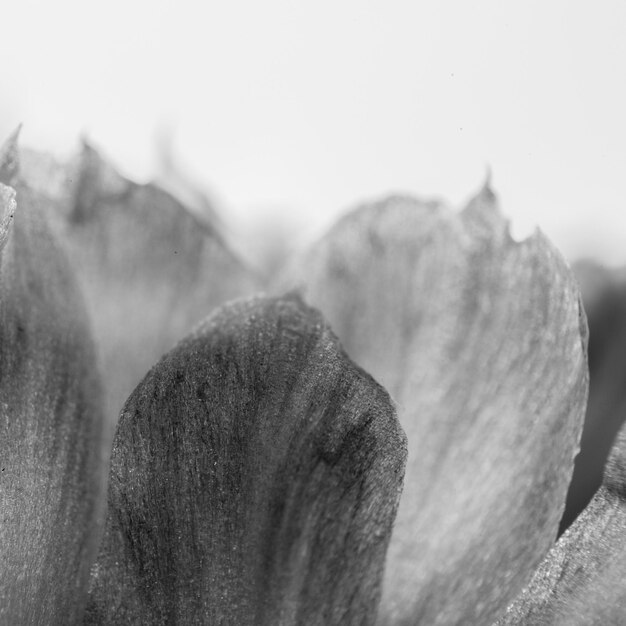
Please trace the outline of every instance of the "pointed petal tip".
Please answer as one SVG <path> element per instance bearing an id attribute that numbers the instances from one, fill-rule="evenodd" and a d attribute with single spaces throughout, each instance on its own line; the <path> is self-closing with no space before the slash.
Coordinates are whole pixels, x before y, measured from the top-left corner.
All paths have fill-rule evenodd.
<path id="1" fill-rule="evenodd" d="M 73 207 L 69 214 L 70 218 L 75 222 L 81 222 L 89 220 L 91 216 L 95 214 L 100 201 L 105 201 L 109 198 L 122 197 L 134 184 L 119 173 L 117 169 L 109 160 L 104 158 L 97 148 L 84 136 L 81 138 L 82 144 L 82 149 L 78 155 L 77 174 L 74 190 Z"/>
<path id="2" fill-rule="evenodd" d="M 23 127 L 23 123 L 21 121 L 12 132 L 9 136 L 5 142 L 6 144 L 11 143 L 17 143 L 19 139 L 20 134 Z"/>
<path id="3" fill-rule="evenodd" d="M 81 165 L 81 171 L 87 170 L 88 171 L 96 167 L 101 163 L 104 163 L 104 159 L 89 137 L 85 134 L 81 134 L 79 140 L 78 160 Z"/>
<path id="4" fill-rule="evenodd" d="M 482 197 L 491 201 L 497 203 L 497 196 L 494 190 L 493 181 L 493 169 L 490 163 L 485 163 L 485 170 L 483 182 L 477 195 L 477 196 Z"/>
<path id="5" fill-rule="evenodd" d="M 461 213 L 462 218 L 466 220 L 468 224 L 475 224 L 481 230 L 508 237 L 510 241 L 519 244 L 530 243 L 538 238 L 544 239 L 552 246 L 548 239 L 535 222 L 522 218 L 511 219 L 501 208 L 498 196 L 494 189 L 492 181 L 492 169 L 489 163 L 486 167 L 485 178 L 479 190 L 469 201 Z"/>
<path id="6" fill-rule="evenodd" d="M 79 139 L 79 147 L 77 156 L 79 176 L 83 178 L 91 176 L 94 180 L 100 176 L 100 170 L 113 168 L 111 164 L 103 158 L 102 154 L 87 135 L 83 133 Z"/>
<path id="7" fill-rule="evenodd" d="M 615 494 L 624 502 L 626 502 L 626 426 L 623 426 L 619 432 L 610 453 L 605 467 L 603 483 L 607 490 Z"/>
<path id="8" fill-rule="evenodd" d="M 92 141 L 87 132 L 83 130 L 79 136 L 79 144 L 82 150 L 91 150 L 95 151 Z"/>
<path id="9" fill-rule="evenodd" d="M 492 187 L 492 172 L 490 166 L 487 166 L 485 178 L 478 192 L 473 195 L 461 213 L 461 218 L 482 228 L 486 228 L 490 231 L 501 232 L 508 232 L 509 226 L 509 220 L 505 218 L 500 208 L 497 196 Z"/>
<path id="10" fill-rule="evenodd" d="M 492 167 L 490 163 L 485 163 L 485 171 L 483 183 L 478 195 L 483 195 L 492 198 L 496 201 L 496 197 L 494 192 L 492 183 L 493 177 L 493 171 Z"/>
<path id="11" fill-rule="evenodd" d="M 12 133 L 11 133 L 0 147 L 0 182 L 9 185 L 13 184 L 19 172 L 20 166 L 18 142 L 22 124 L 20 123 Z"/>
<path id="12" fill-rule="evenodd" d="M 491 186 L 491 183 L 493 172 L 491 164 L 488 161 L 485 165 L 485 176 L 484 187 L 488 187 Z"/>

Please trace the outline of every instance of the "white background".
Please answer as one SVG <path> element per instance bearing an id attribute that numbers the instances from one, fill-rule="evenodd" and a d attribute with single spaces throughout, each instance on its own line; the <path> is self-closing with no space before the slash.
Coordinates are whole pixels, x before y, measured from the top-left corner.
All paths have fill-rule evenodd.
<path id="1" fill-rule="evenodd" d="M 228 221 L 250 231 L 269 214 L 280 214 L 285 224 L 297 226 L 299 234 L 318 232 L 338 214 L 359 201 L 394 191 L 441 197 L 460 205 L 482 184 L 488 164 L 505 213 L 512 217 L 519 236 L 537 222 L 569 258 L 592 254 L 611 264 L 626 263 L 626 4 L 623 0 L 569 1 L 341 1 L 232 0 L 221 2 L 111 0 L 97 3 L 75 0 L 36 1 L 7 2 L 0 13 L 0 131 L 6 136 L 19 121 L 24 123 L 22 138 L 29 145 L 65 153 L 75 148 L 77 135 L 83 132 L 128 174 L 144 181 L 159 171 L 158 147 L 167 136 L 180 169 L 210 192 Z"/>

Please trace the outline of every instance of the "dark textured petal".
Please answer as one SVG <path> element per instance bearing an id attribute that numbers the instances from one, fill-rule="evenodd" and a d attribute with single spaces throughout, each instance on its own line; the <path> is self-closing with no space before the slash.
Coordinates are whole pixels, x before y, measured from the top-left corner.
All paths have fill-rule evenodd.
<path id="1" fill-rule="evenodd" d="M 167 356 L 147 375 L 126 404 L 118 426 L 113 452 L 106 533 L 94 572 L 89 623 L 134 624 L 371 624 L 375 619 L 385 554 L 400 491 L 406 453 L 405 440 L 386 392 L 347 360 L 320 314 L 304 306 L 296 296 L 281 299 L 256 299 L 225 306 Z"/>
<path id="2" fill-rule="evenodd" d="M 102 395 L 96 371 L 95 352 L 89 334 L 85 309 L 64 257 L 55 246 L 40 207 L 27 188 L 21 188 L 16 197 L 14 189 L 0 184 L 0 347 L 0 624 L 72 624 L 78 621 L 84 608 L 89 571 L 95 557 L 103 513 L 105 471 L 100 452 L 103 427 Z M 13 174 L 0 166 L 0 175 L 5 180 Z M 0 163 L 8 163 L 4 148 L 0 153 Z"/>
<path id="3" fill-rule="evenodd" d="M 626 505 L 626 430 L 622 428 L 607 464 L 603 484 L 588 506 L 564 534 L 536 572 L 531 582 L 498 624 L 504 626 L 537 624 L 546 625 L 575 626 L 579 625 L 618 626 L 623 625 L 626 612 Z"/>
<path id="4" fill-rule="evenodd" d="M 197 218 L 168 194 L 152 184 L 138 185 L 124 178 L 99 156 L 93 148 L 85 145 L 81 158 L 64 170 L 50 160 L 27 153 L 24 177 L 32 176 L 40 192 L 53 191 L 54 225 L 74 267 L 85 295 L 105 376 L 109 413 L 115 421 L 123 403 L 150 367 L 197 323 L 224 301 L 253 292 L 257 284 L 253 276 L 229 251 L 210 224 Z"/>
<path id="5" fill-rule="evenodd" d="M 575 263 L 574 271 L 580 285 L 589 326 L 589 363 L 590 377 L 589 398 L 581 443 L 581 451 L 576 460 L 561 529 L 567 528 L 586 506 L 601 484 L 604 466 L 616 436 L 626 417 L 626 277 L 623 270 L 609 269 L 590 261 Z"/>
<path id="6" fill-rule="evenodd" d="M 344 218 L 298 265 L 291 280 L 305 282 L 306 299 L 324 312 L 351 357 L 384 384 L 398 404 L 400 420 L 407 434 L 409 449 L 405 486 L 388 555 L 381 612 L 381 623 L 484 624 L 495 618 L 517 594 L 555 540 L 580 433 L 587 392 L 586 327 L 577 289 L 568 266 L 540 232 L 520 243 L 513 241 L 491 191 L 485 187 L 463 212 L 456 215 L 438 203 L 398 197 L 363 208 Z"/>

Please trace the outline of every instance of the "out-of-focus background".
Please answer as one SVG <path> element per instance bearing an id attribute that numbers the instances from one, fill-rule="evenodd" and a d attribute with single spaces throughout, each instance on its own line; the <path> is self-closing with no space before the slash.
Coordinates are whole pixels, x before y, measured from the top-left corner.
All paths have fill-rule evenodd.
<path id="1" fill-rule="evenodd" d="M 78 134 L 84 134 L 127 175 L 145 181 L 173 166 L 206 191 L 232 227 L 249 233 L 273 217 L 299 235 L 319 233 L 336 215 L 364 199 L 394 191 L 440 196 L 459 205 L 481 185 L 488 167 L 505 212 L 514 219 L 514 235 L 523 236 L 537 222 L 570 259 L 591 254 L 610 264 L 626 263 L 626 4 L 622 0 L 527 2 L 491 0 L 471 4 L 462 0 L 305 2 L 235 0 L 220 2 L 110 0 L 106 2 L 20 0 L 3 6 L 1 36 L 0 133 L 5 135 L 23 121 L 22 142 L 63 155 L 76 149 Z"/>

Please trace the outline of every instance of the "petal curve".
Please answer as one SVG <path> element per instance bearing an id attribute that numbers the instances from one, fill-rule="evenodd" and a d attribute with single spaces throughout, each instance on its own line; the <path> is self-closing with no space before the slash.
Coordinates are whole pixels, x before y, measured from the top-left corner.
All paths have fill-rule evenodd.
<path id="1" fill-rule="evenodd" d="M 106 532 L 92 580 L 89 624 L 173 623 L 278 624 L 372 624 L 375 618 L 386 548 L 399 496 L 406 453 L 405 440 L 386 392 L 347 360 L 320 314 L 304 306 L 296 296 L 279 299 L 254 299 L 223 307 L 155 367 L 128 400 L 119 423 L 113 451 Z"/>
<path id="2" fill-rule="evenodd" d="M 626 417 L 626 283 L 623 270 L 610 270 L 592 262 L 577 262 L 573 268 L 581 288 L 582 297 L 589 324 L 589 362 L 590 378 L 589 397 L 581 442 L 581 451 L 576 460 L 574 471 L 568 494 L 566 509 L 561 524 L 561 531 L 568 527 L 588 504 L 602 483 L 603 471 L 617 435 Z"/>
<path id="3" fill-rule="evenodd" d="M 345 217 L 298 263 L 281 285 L 302 284 L 307 301 L 323 310 L 352 359 L 376 377 L 399 404 L 399 417 L 408 438 L 409 450 L 405 486 L 389 550 L 381 611 L 381 623 L 467 624 L 492 622 L 522 587 L 555 540 L 579 439 L 587 393 L 586 326 L 576 286 L 566 263 L 540 232 L 520 243 L 513 241 L 491 190 L 487 186 L 457 215 L 441 204 L 397 196 L 365 207 Z"/>

